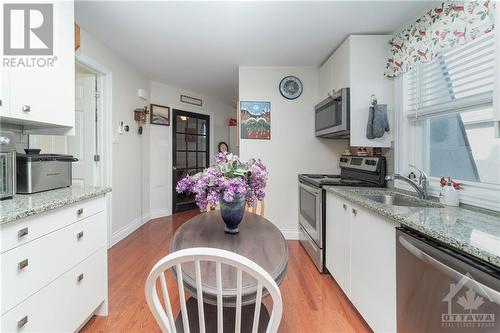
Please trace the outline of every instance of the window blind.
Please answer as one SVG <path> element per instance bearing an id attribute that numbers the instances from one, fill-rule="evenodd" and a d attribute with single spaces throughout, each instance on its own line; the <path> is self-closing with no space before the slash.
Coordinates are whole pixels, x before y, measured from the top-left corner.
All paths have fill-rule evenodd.
<path id="1" fill-rule="evenodd" d="M 484 107 L 492 104 L 493 98 L 495 67 L 494 59 L 495 53 L 495 40 L 494 31 L 462 46 L 458 46 L 442 52 L 431 62 L 419 64 L 415 69 L 405 75 L 407 82 L 407 113 L 409 118 L 424 117 L 459 112 L 463 110 L 470 110 L 476 107 Z"/>

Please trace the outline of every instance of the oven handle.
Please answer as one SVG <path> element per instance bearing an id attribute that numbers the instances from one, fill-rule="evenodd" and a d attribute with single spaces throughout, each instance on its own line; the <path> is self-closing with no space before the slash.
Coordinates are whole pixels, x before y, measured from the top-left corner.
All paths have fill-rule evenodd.
<path id="1" fill-rule="evenodd" d="M 315 194 L 317 196 L 321 193 L 321 189 L 312 187 L 301 182 L 299 182 L 299 186 L 302 188 L 303 188 L 311 193 Z"/>

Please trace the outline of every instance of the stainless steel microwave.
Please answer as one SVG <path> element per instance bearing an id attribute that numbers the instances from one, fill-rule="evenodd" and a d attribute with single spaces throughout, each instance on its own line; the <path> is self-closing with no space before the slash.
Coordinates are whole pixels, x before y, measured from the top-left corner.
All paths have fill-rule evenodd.
<path id="1" fill-rule="evenodd" d="M 315 133 L 317 137 L 347 139 L 350 135 L 350 88 L 343 88 L 331 94 L 331 95 L 315 106 Z"/>

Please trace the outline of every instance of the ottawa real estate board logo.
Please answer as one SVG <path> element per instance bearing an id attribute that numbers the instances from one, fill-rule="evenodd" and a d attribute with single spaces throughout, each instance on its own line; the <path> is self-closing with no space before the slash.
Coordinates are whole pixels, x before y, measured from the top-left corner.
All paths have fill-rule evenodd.
<path id="1" fill-rule="evenodd" d="M 442 301 L 447 303 L 447 312 L 441 314 L 441 319 L 442 327 L 451 328 L 457 328 L 461 330 L 474 328 L 478 329 L 491 328 L 495 327 L 495 312 L 490 310 L 493 308 L 487 306 L 494 304 L 493 309 L 499 306 L 490 296 L 489 292 L 482 287 L 483 286 L 473 279 L 470 273 L 466 273 L 458 283 L 451 283 L 450 288 L 448 293 Z"/>
<path id="2" fill-rule="evenodd" d="M 17 3 L 13 4 L 3 4 L 3 55 L 2 64 L 3 68 L 23 69 L 24 68 L 52 68 L 57 58 L 54 54 L 54 33 L 53 10 L 53 4 L 47 3 L 38 3 L 34 4 L 22 3 Z"/>

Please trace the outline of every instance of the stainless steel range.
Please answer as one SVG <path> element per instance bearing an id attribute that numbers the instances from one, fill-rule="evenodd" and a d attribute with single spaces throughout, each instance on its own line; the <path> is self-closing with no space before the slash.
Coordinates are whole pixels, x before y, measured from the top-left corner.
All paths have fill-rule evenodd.
<path id="1" fill-rule="evenodd" d="M 341 171 L 340 175 L 316 174 L 299 174 L 299 215 L 300 241 L 317 267 L 321 272 L 325 272 L 324 263 L 324 242 L 325 218 L 326 214 L 325 207 L 325 191 L 321 188 L 324 186 L 345 186 L 368 187 L 385 187 L 386 162 L 384 157 L 372 157 L 342 156 L 339 162 Z"/>

